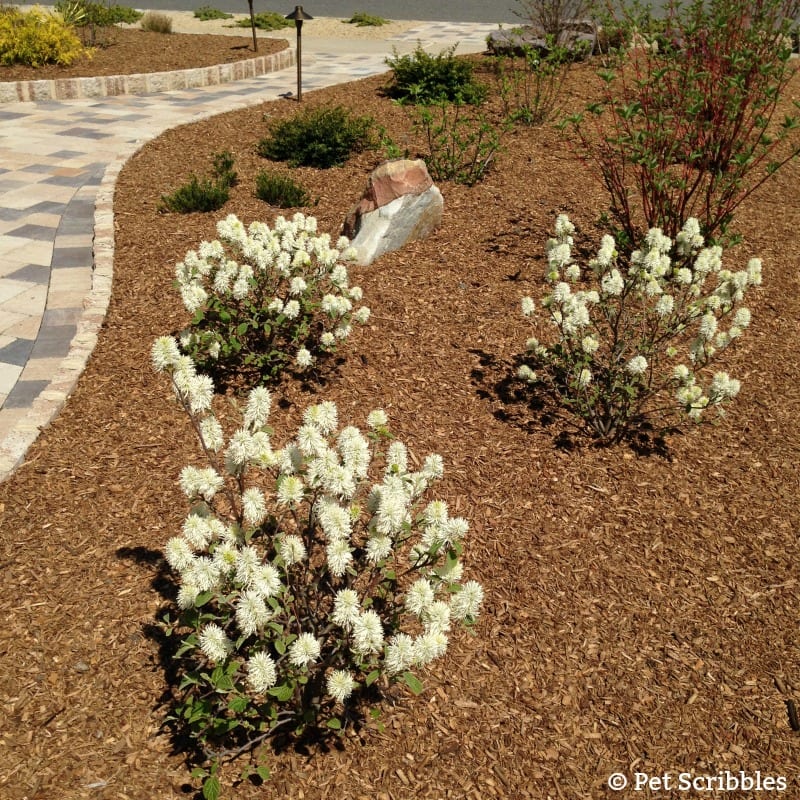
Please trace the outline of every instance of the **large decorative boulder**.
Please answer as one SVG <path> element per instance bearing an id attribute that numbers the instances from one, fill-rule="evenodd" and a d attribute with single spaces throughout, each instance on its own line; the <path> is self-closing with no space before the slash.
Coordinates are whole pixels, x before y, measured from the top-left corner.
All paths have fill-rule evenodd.
<path id="1" fill-rule="evenodd" d="M 443 209 L 443 199 L 440 190 L 434 185 L 423 160 L 396 159 L 382 163 L 370 175 L 366 189 L 361 199 L 349 212 L 343 226 L 343 234 L 349 238 L 356 251 L 356 262 L 362 265 L 369 265 L 382 254 L 399 249 L 407 243 L 427 237 L 441 222 Z"/>

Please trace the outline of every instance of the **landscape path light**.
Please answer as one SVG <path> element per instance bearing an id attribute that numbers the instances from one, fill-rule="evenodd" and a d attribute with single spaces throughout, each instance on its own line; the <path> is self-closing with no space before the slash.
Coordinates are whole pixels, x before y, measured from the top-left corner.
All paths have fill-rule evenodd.
<path id="1" fill-rule="evenodd" d="M 294 20 L 296 28 L 296 36 L 297 80 L 297 101 L 300 102 L 302 98 L 302 57 L 301 34 L 303 21 L 313 19 L 313 16 L 304 11 L 302 6 L 297 5 L 292 13 L 286 15 L 286 19 Z"/>

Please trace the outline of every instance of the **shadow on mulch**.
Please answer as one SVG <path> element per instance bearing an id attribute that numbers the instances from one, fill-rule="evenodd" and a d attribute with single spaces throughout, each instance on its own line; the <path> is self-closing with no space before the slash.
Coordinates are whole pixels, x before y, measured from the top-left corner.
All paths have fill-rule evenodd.
<path id="1" fill-rule="evenodd" d="M 579 449 L 588 438 L 582 430 L 563 417 L 554 400 L 548 393 L 533 391 L 516 378 L 517 371 L 523 360 L 519 354 L 510 361 L 503 361 L 495 355 L 480 349 L 472 349 L 468 351 L 478 357 L 480 366 L 472 369 L 470 374 L 477 396 L 494 404 L 492 414 L 497 420 L 528 433 L 543 429 L 554 429 L 552 440 L 554 448 L 568 452 Z M 625 438 L 625 443 L 634 454 L 641 457 L 659 457 L 671 463 L 672 455 L 665 435 L 682 435 L 680 428 L 670 428 L 664 433 L 657 431 L 644 417 L 634 421 L 631 433 Z M 606 446 L 599 442 L 591 441 L 589 446 L 598 447 Z"/>
<path id="2" fill-rule="evenodd" d="M 151 621 L 141 625 L 143 636 L 156 644 L 158 651 L 157 661 L 164 675 L 165 689 L 154 705 L 154 710 L 163 714 L 161 729 L 168 734 L 172 755 L 182 755 L 188 769 L 209 763 L 209 754 L 192 734 L 190 726 L 181 719 L 177 713 L 181 698 L 179 688 L 186 666 L 180 661 L 179 652 L 182 642 L 180 636 L 170 636 L 165 631 L 165 613 L 177 619 L 178 611 L 176 606 L 177 590 L 174 576 L 161 550 L 139 546 L 118 548 L 115 555 L 121 560 L 130 561 L 152 572 L 151 586 L 164 601 Z M 277 729 L 264 737 L 257 737 L 251 748 L 247 732 L 233 733 L 224 743 L 222 761 L 231 760 L 248 751 L 254 751 L 263 743 L 268 745 L 274 754 L 290 751 L 306 757 L 335 750 L 343 752 L 345 747 L 336 731 L 317 725 L 309 725 L 301 733 Z M 365 707 L 376 707 L 387 695 L 375 685 L 361 688 L 356 705 L 346 707 L 342 726 L 359 734 L 367 725 L 367 716 L 361 709 Z M 252 774 L 233 783 L 234 787 L 246 781 L 258 787 L 265 782 L 256 774 Z M 197 791 L 188 783 L 180 788 L 186 794 L 194 792 L 193 800 L 203 800 L 202 791 Z"/>

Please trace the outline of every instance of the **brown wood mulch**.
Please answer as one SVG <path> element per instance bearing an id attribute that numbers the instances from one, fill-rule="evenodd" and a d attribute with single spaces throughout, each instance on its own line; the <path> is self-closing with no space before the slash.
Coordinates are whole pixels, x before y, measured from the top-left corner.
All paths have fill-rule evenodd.
<path id="1" fill-rule="evenodd" d="M 469 575 L 484 583 L 487 603 L 475 636 L 455 633 L 447 657 L 425 676 L 426 690 L 419 699 L 401 692 L 383 704 L 381 723 L 344 736 L 340 747 L 265 754 L 274 776 L 264 787 L 236 781 L 238 766 L 225 769 L 225 797 L 372 800 L 658 797 L 659 792 L 612 793 L 605 782 L 613 772 L 717 774 L 725 770 L 787 777 L 786 797 L 800 797 L 800 735 L 789 728 L 785 700 L 800 700 L 798 551 L 800 467 L 798 164 L 793 163 L 741 209 L 737 219 L 745 241 L 726 257 L 733 268 L 757 254 L 764 260 L 765 285 L 752 297 L 753 324 L 723 363 L 742 383 L 742 392 L 720 424 L 671 435 L 667 454 L 644 453 L 626 445 L 602 450 L 578 441 L 572 451 L 555 445 L 561 425 L 545 425 L 508 383 L 512 361 L 532 331 L 520 312 L 520 297 L 543 292 L 543 246 L 558 212 L 567 212 L 596 248 L 605 193 L 558 132 L 546 126 L 512 132 L 491 174 L 473 189 L 444 183 L 445 221 L 433 236 L 352 272 L 374 314 L 343 350 L 344 361 L 315 387 L 284 380 L 273 422 L 280 442 L 293 430 L 305 405 L 323 398 L 337 401 L 342 419 L 361 424 L 370 409 L 382 406 L 417 458 L 438 451 L 447 467 L 437 494 L 472 522 L 466 552 Z M 200 457 L 165 379 L 152 373 L 148 354 L 154 337 L 177 329 L 187 321 L 172 285 L 173 265 L 228 213 L 269 222 L 280 212 L 253 198 L 254 175 L 269 166 L 253 151 L 269 120 L 295 114 L 297 105 L 283 100 L 176 129 L 147 144 L 122 170 L 115 200 L 117 234 L 113 297 L 99 343 L 71 399 L 30 450 L 25 465 L 0 487 L 0 555 L 5 587 L 0 635 L 0 796 L 9 800 L 170 798 L 190 795 L 187 766 L 163 731 L 165 672 L 151 628 L 163 601 L 163 548 L 187 510 L 175 482 L 181 466 Z M 181 216 L 157 214 L 158 197 L 209 166 L 212 154 L 232 150 L 241 182 L 218 214 Z M 320 230 L 335 233 L 381 155 L 369 151 L 332 170 L 291 172 L 316 198 Z M 405 112 L 380 96 L 383 77 L 307 94 L 303 105 L 340 104 L 376 116 L 400 145 L 418 151 Z M 585 95 L 593 74 L 588 66 L 573 72 L 571 87 Z"/>
<path id="2" fill-rule="evenodd" d="M 167 34 L 130 28 L 109 27 L 97 29 L 93 41 L 85 31 L 84 40 L 88 46 L 94 42 L 87 55 L 78 59 L 68 66 L 44 65 L 36 68 L 23 65 L 0 65 L 0 82 L 137 74 L 205 67 L 240 61 L 281 51 L 289 46 L 286 39 L 258 36 L 258 50 L 254 52 L 251 33 L 244 28 L 242 36 L 203 34 Z"/>

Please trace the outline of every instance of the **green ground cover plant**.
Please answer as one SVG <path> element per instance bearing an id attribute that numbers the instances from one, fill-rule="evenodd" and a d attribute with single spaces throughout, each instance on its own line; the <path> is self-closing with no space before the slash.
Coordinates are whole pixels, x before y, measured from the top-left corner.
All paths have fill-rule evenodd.
<path id="1" fill-rule="evenodd" d="M 202 6 L 194 10 L 193 16 L 202 21 L 209 21 L 233 18 L 233 14 L 228 13 L 211 6 Z"/>
<path id="2" fill-rule="evenodd" d="M 350 18 L 343 21 L 349 24 L 352 24 L 358 27 L 379 27 L 388 24 L 389 21 L 381 17 L 357 10 Z"/>

